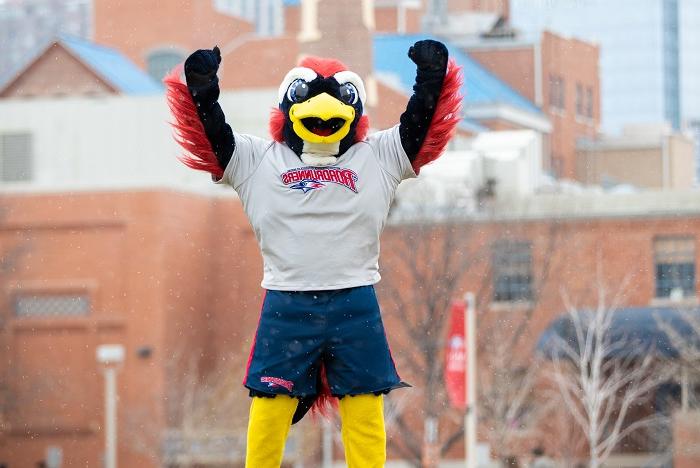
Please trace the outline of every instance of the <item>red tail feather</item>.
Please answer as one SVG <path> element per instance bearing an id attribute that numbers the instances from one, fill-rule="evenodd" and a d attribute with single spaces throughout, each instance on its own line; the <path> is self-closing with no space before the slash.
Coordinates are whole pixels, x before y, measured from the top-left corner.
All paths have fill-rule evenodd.
<path id="1" fill-rule="evenodd" d="M 186 152 L 179 158 L 184 164 L 193 169 L 209 172 L 218 179 L 222 177 L 224 171 L 220 167 L 210 142 L 207 137 L 203 126 L 200 120 L 195 104 L 185 83 L 181 82 L 182 64 L 172 70 L 163 80 L 166 87 L 167 102 L 176 122 L 171 123 L 175 130 L 175 139 Z"/>
<path id="2" fill-rule="evenodd" d="M 443 152 L 447 144 L 454 134 L 461 117 L 460 113 L 462 100 L 459 90 L 462 84 L 462 70 L 453 59 L 450 59 L 447 73 L 444 79 L 437 106 L 425 139 L 418 154 L 412 164 L 414 171 L 418 174 L 421 167 L 437 159 Z"/>
<path id="3" fill-rule="evenodd" d="M 332 396 L 325 369 L 325 365 L 321 362 L 320 373 L 320 383 L 321 383 L 318 396 L 311 409 L 313 415 L 319 414 L 325 417 L 329 417 L 330 409 L 337 407 L 337 398 Z"/>

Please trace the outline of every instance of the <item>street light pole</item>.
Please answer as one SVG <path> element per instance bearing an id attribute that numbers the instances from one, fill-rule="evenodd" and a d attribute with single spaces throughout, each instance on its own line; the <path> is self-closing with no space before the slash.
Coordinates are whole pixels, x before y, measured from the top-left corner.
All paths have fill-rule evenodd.
<path id="1" fill-rule="evenodd" d="M 117 400 L 116 377 L 117 367 L 124 362 L 124 347 L 121 345 L 100 345 L 97 349 L 97 361 L 104 366 L 105 390 L 105 398 L 104 402 L 105 420 L 104 430 L 105 434 L 105 443 L 104 468 L 117 468 Z"/>
<path id="2" fill-rule="evenodd" d="M 116 369 L 112 366 L 104 368 L 105 386 L 105 468 L 116 468 L 116 461 L 117 457 L 116 450 L 116 441 L 117 437 L 116 430 Z"/>
<path id="3" fill-rule="evenodd" d="M 477 425 L 476 386 L 477 382 L 476 359 L 476 337 L 475 330 L 476 326 L 475 311 L 475 295 L 471 292 L 467 292 L 464 297 L 465 305 L 465 312 L 466 316 L 464 321 L 465 327 L 465 349 L 467 354 L 465 378 L 466 380 L 466 408 L 464 425 L 465 429 L 465 460 L 467 468 L 476 468 L 477 464 L 476 454 L 477 434 L 476 436 Z"/>

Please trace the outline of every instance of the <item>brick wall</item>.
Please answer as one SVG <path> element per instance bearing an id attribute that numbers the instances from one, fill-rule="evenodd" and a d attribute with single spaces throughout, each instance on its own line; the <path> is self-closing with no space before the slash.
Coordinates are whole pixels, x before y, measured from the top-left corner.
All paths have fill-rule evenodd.
<path id="1" fill-rule="evenodd" d="M 399 25 L 399 15 L 398 8 L 394 7 L 375 7 L 375 31 L 379 33 L 397 33 Z M 421 8 L 405 10 L 405 33 L 410 34 L 417 34 L 421 32 L 421 27 L 422 17 L 425 11 L 425 7 L 421 5 Z"/>
<path id="2" fill-rule="evenodd" d="M 76 194 L 4 195 L 0 208 L 0 244 L 3 255 L 19 246 L 23 247 L 12 268 L 1 273 L 0 370 L 10 384 L 9 394 L 0 395 L 0 399 L 11 403 L 1 417 L 0 453 L 8 466 L 31 466 L 49 444 L 64 448 L 64 463 L 79 466 L 97 464 L 102 448 L 102 379 L 94 357 L 97 344 L 118 342 L 126 345 L 127 359 L 119 374 L 120 459 L 126 466 L 157 467 L 158 439 L 168 420 L 172 420 L 173 395 L 191 357 L 198 361 L 203 374 L 227 360 L 240 363 L 247 357 L 261 306 L 261 262 L 255 239 L 238 201 L 233 197 L 214 198 L 168 191 L 145 192 L 101 192 Z M 576 304 L 586 307 L 595 304 L 598 261 L 602 262 L 603 280 L 613 291 L 627 277 L 630 281 L 623 306 L 648 306 L 654 299 L 653 241 L 656 235 L 696 235 L 700 230 L 700 216 L 648 217 L 483 222 L 453 228 L 464 231 L 450 250 L 452 259 L 465 255 L 471 258 L 460 273 L 456 290 L 478 292 L 480 346 L 486 346 L 491 336 L 484 331 L 494 324 L 509 331 L 531 306 L 531 318 L 513 356 L 527 366 L 538 336 L 564 309 L 561 293 L 565 289 Z M 421 311 L 413 293 L 429 290 L 440 295 L 443 285 L 413 277 L 405 263 L 415 252 L 422 272 L 434 270 L 439 254 L 440 232 L 431 233 L 425 239 L 392 227 L 383 237 L 381 265 L 383 281 L 378 285 L 388 336 L 401 376 L 417 388 L 405 390 L 415 411 L 408 410 L 407 420 L 421 428 L 421 407 L 425 394 L 425 376 L 413 368 L 410 361 L 420 362 L 415 341 L 404 332 L 403 323 Z M 538 299 L 532 306 L 492 302 L 491 245 L 501 239 L 531 242 Z M 88 316 L 19 318 L 12 315 L 12 301 L 17 293 L 42 292 L 81 291 L 89 296 L 92 306 Z M 245 371 L 243 364 L 235 364 L 235 391 L 243 405 L 247 404 L 246 391 L 238 385 Z M 151 440 L 150 451 L 135 445 L 134 437 Z M 398 308 L 391 294 L 405 294 L 405 308 Z M 489 372 L 488 353 L 480 356 L 481 372 Z M 458 441 L 448 456 L 459 457 L 463 450 Z M 527 440 L 518 445 L 524 454 L 536 442 Z M 242 412 L 234 422 L 244 431 L 246 417 Z M 136 353 L 145 346 L 153 352 L 144 358 Z M 455 428 L 447 417 L 442 429 Z M 481 439 L 485 440 L 488 427 L 480 427 Z"/>
<path id="3" fill-rule="evenodd" d="M 551 322 L 566 311 L 561 292 L 566 291 L 574 305 L 583 308 L 595 306 L 597 302 L 598 267 L 600 262 L 603 283 L 612 295 L 616 293 L 621 284 L 629 280 L 621 307 L 650 305 L 655 299 L 653 249 L 654 237 L 658 235 L 692 235 L 700 228 L 700 216 L 689 218 L 658 217 L 574 220 L 482 223 L 476 225 L 451 228 L 454 238 L 459 239 L 453 249 L 453 262 L 466 261 L 469 266 L 465 269 L 452 293 L 458 298 L 465 290 L 477 293 L 477 338 L 479 349 L 479 385 L 486 385 L 492 372 L 508 372 L 502 368 L 495 368 L 490 355 L 497 342 L 506 342 L 522 322 L 522 318 L 526 313 L 530 317 L 508 364 L 528 367 L 538 339 Z M 415 371 L 426 366 L 415 337 L 408 336 L 403 322 L 420 320 L 425 314 L 427 290 L 445 294 L 442 284 L 431 281 L 431 269 L 439 268 L 443 263 L 439 229 L 422 235 L 389 229 L 383 238 L 381 263 L 384 277 L 377 287 L 382 300 L 385 322 L 395 359 L 402 378 L 416 387 L 405 391 L 414 392 L 410 399 L 415 412 L 408 411 L 407 418 L 419 436 L 423 412 L 428 404 L 426 399 L 444 401 L 444 394 L 426 392 L 426 374 Z M 496 303 L 492 298 L 491 245 L 502 239 L 532 242 L 533 274 L 537 299 L 534 303 Z M 547 438 L 544 430 L 504 447 L 491 447 L 493 454 L 526 456 L 537 445 L 544 444 L 550 454 L 561 455 L 567 448 L 565 438 Z M 455 428 L 454 421 L 459 416 L 456 412 L 440 420 L 441 433 L 445 437 Z M 488 441 L 490 430 L 489 423 L 482 418 L 479 430 L 479 441 Z M 448 453 L 446 457 L 462 458 L 464 449 L 460 438 Z M 410 264 L 417 268 L 414 273 L 408 271 Z M 700 253 L 696 251 L 696 264 L 700 259 Z M 402 295 L 401 301 L 393 298 L 397 294 Z M 548 418 L 544 424 L 556 423 Z"/>
<path id="4" fill-rule="evenodd" d="M 362 2 L 355 0 L 320 0 L 318 4 L 318 13 L 317 26 L 321 36 L 318 40 L 300 43 L 301 54 L 336 58 L 344 62 L 349 68 L 365 78 L 373 71 L 373 50 L 371 33 L 364 21 L 362 11 Z"/>
<path id="5" fill-rule="evenodd" d="M 606 147 L 579 148 L 577 152 L 577 179 L 586 184 L 601 184 L 608 178 L 608 182 L 625 183 L 644 188 L 689 189 L 693 187 L 694 181 L 695 165 L 692 141 L 681 135 L 661 136 L 655 144 L 636 144 L 632 139 L 622 145 Z"/>
<path id="6" fill-rule="evenodd" d="M 673 466 L 676 468 L 692 468 L 700 466 L 700 411 L 678 412 L 673 415 L 673 437 L 674 441 L 673 448 Z"/>
<path id="7" fill-rule="evenodd" d="M 470 56 L 476 60 L 499 77 L 519 93 L 534 103 L 535 99 L 535 56 L 532 46 L 526 45 L 497 49 L 475 49 L 469 50 Z"/>
<path id="8" fill-rule="evenodd" d="M 0 461 L 13 466 L 34 466 L 48 445 L 58 445 L 64 449 L 64 465 L 86 466 L 98 463 L 103 445 L 103 380 L 94 357 L 97 344 L 120 343 L 126 347 L 126 360 L 118 375 L 119 407 L 119 459 L 122 466 L 157 467 L 163 428 L 173 419 L 182 393 L 182 377 L 194 357 L 203 372 L 214 367 L 222 356 L 246 354 L 260 307 L 260 260 L 239 203 L 165 191 L 161 192 L 99 193 L 71 195 L 3 196 L 0 226 L 0 249 L 4 257 L 11 247 L 22 247 L 14 268 L 0 277 L 2 303 L 0 369 L 10 384 L 0 437 Z M 91 305 L 88 316 L 19 318 L 14 316 L 11 305 L 17 294 L 60 294 L 67 292 L 88 295 Z M 148 348 L 152 354 L 141 357 L 137 352 Z M 237 386 L 243 403 L 247 392 Z"/>
<path id="9" fill-rule="evenodd" d="M 210 48 L 217 44 L 222 48 L 241 35 L 252 32 L 254 28 L 251 24 L 241 19 L 215 11 L 212 0 L 187 0 L 179 2 L 163 2 L 132 0 L 124 0 L 117 3 L 109 0 L 96 0 L 93 5 L 94 25 L 94 42 L 117 48 L 138 65 L 145 69 L 147 55 L 152 51 L 159 48 L 171 48 L 186 53 L 201 48 Z"/>
<path id="10" fill-rule="evenodd" d="M 548 113 L 553 125 L 551 144 L 553 172 L 558 176 L 571 179 L 576 179 L 576 140 L 582 137 L 593 138 L 597 133 L 600 122 L 600 104 L 599 53 L 598 47 L 575 39 L 564 38 L 552 33 L 545 31 L 541 39 L 543 102 L 544 110 Z M 576 102 L 576 86 L 580 84 L 583 90 L 591 89 L 593 98 L 591 118 L 577 115 Z M 553 77 L 563 78 L 564 92 L 564 109 L 558 109 L 553 103 L 550 82 Z"/>

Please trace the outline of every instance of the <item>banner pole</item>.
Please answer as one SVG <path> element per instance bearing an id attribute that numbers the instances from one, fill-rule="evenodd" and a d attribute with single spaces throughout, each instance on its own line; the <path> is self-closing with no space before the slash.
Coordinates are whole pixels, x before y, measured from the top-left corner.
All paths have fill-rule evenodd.
<path id="1" fill-rule="evenodd" d="M 465 433 L 465 462 L 467 468 L 476 468 L 477 419 L 476 392 L 477 379 L 476 362 L 476 336 L 475 331 L 476 325 L 475 300 L 475 296 L 473 292 L 468 292 L 464 295 L 465 307 L 465 349 L 467 356 L 465 360 L 466 367 L 465 378 L 466 400 L 465 423 L 464 421 Z"/>

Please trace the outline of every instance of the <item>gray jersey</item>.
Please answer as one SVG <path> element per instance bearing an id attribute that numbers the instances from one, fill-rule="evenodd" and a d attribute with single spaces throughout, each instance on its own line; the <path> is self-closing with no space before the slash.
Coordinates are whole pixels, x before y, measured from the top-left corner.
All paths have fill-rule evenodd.
<path id="1" fill-rule="evenodd" d="M 330 290 L 374 284 L 381 278 L 378 271 L 379 241 L 397 187 L 402 180 L 416 176 L 401 144 L 397 126 L 374 134 L 367 141 L 354 144 L 332 166 L 314 167 L 306 166 L 295 153 L 283 144 L 247 135 L 235 134 L 235 151 L 219 183 L 231 185 L 239 195 L 260 247 L 264 262 L 263 288 L 277 290 Z"/>

